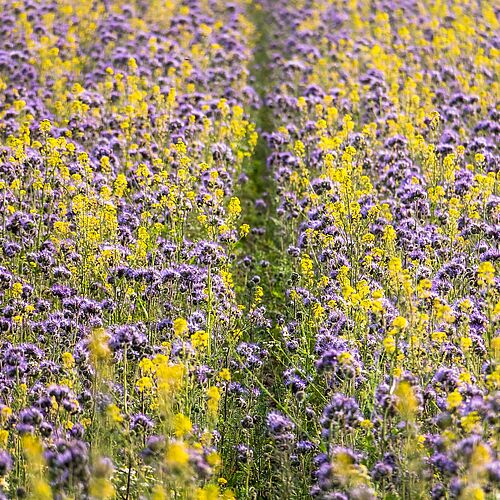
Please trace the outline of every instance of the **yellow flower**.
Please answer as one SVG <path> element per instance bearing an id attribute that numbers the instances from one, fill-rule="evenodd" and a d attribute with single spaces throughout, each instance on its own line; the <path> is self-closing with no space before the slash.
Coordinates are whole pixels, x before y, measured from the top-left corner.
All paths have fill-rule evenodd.
<path id="1" fill-rule="evenodd" d="M 50 121 L 45 119 L 40 122 L 39 128 L 42 133 L 49 133 L 52 127 Z"/>
<path id="2" fill-rule="evenodd" d="M 218 375 L 222 380 L 229 381 L 231 380 L 231 374 L 229 370 L 230 369 L 225 368 L 221 370 Z"/>
<path id="3" fill-rule="evenodd" d="M 461 337 L 460 342 L 461 348 L 465 351 L 469 350 L 472 345 L 472 340 L 468 337 Z"/>
<path id="4" fill-rule="evenodd" d="M 183 318 L 177 318 L 174 322 L 173 329 L 174 327 L 174 332 L 177 336 L 181 336 L 185 333 L 186 333 L 188 329 L 188 325 L 187 321 Z"/>
<path id="5" fill-rule="evenodd" d="M 403 317 L 402 316 L 398 316 L 393 320 L 392 325 L 395 328 L 402 330 L 406 328 L 408 324 L 407 320 Z"/>
<path id="6" fill-rule="evenodd" d="M 417 447 L 422 450 L 424 447 L 425 442 L 426 438 L 425 435 L 420 435 L 422 434 L 418 435 L 417 435 L 416 439 L 417 443 Z"/>
<path id="7" fill-rule="evenodd" d="M 207 457 L 207 462 L 210 466 L 215 467 L 219 466 L 221 463 L 221 459 L 220 455 L 216 452 L 211 452 Z"/>
<path id="8" fill-rule="evenodd" d="M 142 371 L 142 372 L 146 374 L 152 372 L 154 368 L 153 362 L 148 358 L 143 358 L 139 363 L 139 367 Z"/>
<path id="9" fill-rule="evenodd" d="M 214 386 L 210 386 L 206 391 L 207 396 L 212 399 L 220 400 L 220 390 L 218 387 Z"/>
<path id="10" fill-rule="evenodd" d="M 477 412 L 474 411 L 465 416 L 463 416 L 460 420 L 461 425 L 464 430 L 468 433 L 471 433 L 477 426 L 480 422 L 481 421 L 480 417 Z"/>
<path id="11" fill-rule="evenodd" d="M 416 397 L 413 389 L 410 383 L 406 381 L 401 381 L 397 386 L 394 393 L 398 399 L 396 403 L 396 408 L 400 414 L 403 418 L 408 420 L 412 420 L 418 408 L 418 401 Z"/>
<path id="12" fill-rule="evenodd" d="M 11 408 L 7 406 L 4 406 L 0 411 L 0 422 L 3 422 L 9 419 L 12 414 L 13 413 Z"/>
<path id="13" fill-rule="evenodd" d="M 230 333 L 230 339 L 233 341 L 237 341 L 242 337 L 243 333 L 241 330 L 242 329 L 236 329 L 231 332 Z M 244 305 L 243 308 L 242 310 L 244 310 Z"/>
<path id="14" fill-rule="evenodd" d="M 1 429 L 0 432 L 0 447 L 5 448 L 7 447 L 9 433 L 7 430 Z"/>
<path id="15" fill-rule="evenodd" d="M 491 349 L 493 352 L 495 359 L 500 359 L 500 336 L 496 336 L 498 337 L 493 338 L 491 342 Z"/>
<path id="16" fill-rule="evenodd" d="M 207 396 L 209 397 L 207 404 L 209 412 L 213 415 L 217 414 L 219 402 L 221 398 L 221 394 L 219 388 L 215 386 L 210 386 L 206 391 Z"/>
<path id="17" fill-rule="evenodd" d="M 119 408 L 114 404 L 111 404 L 107 407 L 106 412 L 107 416 L 115 423 L 119 423 L 123 422 L 123 416 L 122 416 Z"/>
<path id="18" fill-rule="evenodd" d="M 444 342 L 447 338 L 447 336 L 445 332 L 439 331 L 435 331 L 437 332 L 433 332 L 431 337 L 433 341 L 440 343 Z"/>
<path id="19" fill-rule="evenodd" d="M 137 381 L 136 386 L 139 392 L 141 393 L 147 390 L 151 390 L 153 386 L 153 382 L 151 378 L 147 376 L 143 376 L 145 377 L 142 377 Z"/>
<path id="20" fill-rule="evenodd" d="M 187 434 L 191 432 L 193 428 L 192 425 L 191 420 L 186 416 L 181 413 L 179 413 L 174 416 L 173 421 L 173 425 L 175 433 L 177 437 L 182 437 Z"/>
<path id="21" fill-rule="evenodd" d="M 203 36 L 208 37 L 212 32 L 212 28 L 208 25 L 204 23 L 201 23 L 199 27 L 200 32 Z"/>
<path id="22" fill-rule="evenodd" d="M 483 163 L 485 160 L 485 156 L 481 153 L 476 153 L 474 158 L 475 162 L 479 163 Z"/>
<path id="23" fill-rule="evenodd" d="M 151 499 L 154 500 L 167 500 L 167 496 L 164 490 L 160 485 L 156 485 L 153 489 Z"/>
<path id="24" fill-rule="evenodd" d="M 81 418 L 80 421 L 82 425 L 85 429 L 88 429 L 90 426 L 92 422 L 93 421 L 89 418 Z"/>
<path id="25" fill-rule="evenodd" d="M 167 97 L 167 103 L 170 107 L 175 103 L 176 97 L 176 89 L 174 88 L 170 88 Z"/>
<path id="26" fill-rule="evenodd" d="M 460 500 L 484 500 L 485 498 L 485 494 L 482 488 L 478 486 L 469 486 L 465 488 L 460 497 Z"/>
<path id="27" fill-rule="evenodd" d="M 228 211 L 229 215 L 233 217 L 238 216 L 241 212 L 241 207 L 239 198 L 235 197 L 232 197 L 229 202 L 228 207 Z"/>
<path id="28" fill-rule="evenodd" d="M 500 300 L 498 300 L 494 308 L 493 313 L 493 318 L 495 319 L 499 319 L 500 317 Z"/>
<path id="29" fill-rule="evenodd" d="M 472 382 L 470 374 L 466 372 L 462 372 L 459 376 L 459 381 L 463 384 L 471 384 Z"/>
<path id="30" fill-rule="evenodd" d="M 494 283 L 495 269 L 492 263 L 488 261 L 484 261 L 479 265 L 478 270 L 478 280 L 479 284 L 484 285 L 484 284 L 491 285 Z"/>
<path id="31" fill-rule="evenodd" d="M 300 264 L 302 273 L 305 277 L 309 277 L 310 278 L 314 275 L 313 266 L 313 262 L 311 258 L 307 255 L 306 255 L 301 258 Z"/>
<path id="32" fill-rule="evenodd" d="M 62 358 L 63 364 L 66 369 L 70 369 L 74 367 L 75 363 L 75 361 L 73 356 L 70 352 L 66 352 L 62 354 Z"/>
<path id="33" fill-rule="evenodd" d="M 313 315 L 316 320 L 322 317 L 324 313 L 324 309 L 320 303 L 318 302 L 313 305 Z"/>
<path id="34" fill-rule="evenodd" d="M 466 312 L 471 310 L 473 306 L 472 301 L 469 299 L 463 299 L 463 300 L 459 302 L 459 306 L 462 311 Z"/>
<path id="35" fill-rule="evenodd" d="M 140 163 L 137 167 L 136 174 L 138 177 L 142 179 L 142 178 L 146 179 L 150 178 L 152 174 L 147 165 L 143 163 Z"/>
<path id="36" fill-rule="evenodd" d="M 460 393 L 456 390 L 454 391 L 448 395 L 447 400 L 447 405 L 448 409 L 452 410 L 458 407 L 462 402 L 462 397 Z"/>
<path id="37" fill-rule="evenodd" d="M 306 151 L 304 143 L 300 140 L 296 140 L 294 146 L 294 153 L 299 157 L 304 157 L 305 155 L 305 151 Z"/>
<path id="38" fill-rule="evenodd" d="M 26 106 L 26 102 L 23 100 L 15 100 L 13 104 L 14 109 L 18 112 L 22 110 Z"/>
<path id="39" fill-rule="evenodd" d="M 52 491 L 50 486 L 47 482 L 42 479 L 38 479 L 34 481 L 33 488 L 33 498 L 37 498 L 39 500 L 52 500 L 53 498 Z"/>
<path id="40" fill-rule="evenodd" d="M 29 434 L 22 437 L 22 442 L 25 453 L 30 461 L 38 461 L 43 458 L 42 449 L 39 439 L 35 436 Z"/>
<path id="41" fill-rule="evenodd" d="M 339 362 L 344 366 L 349 365 L 353 359 L 353 357 L 351 353 L 347 351 L 343 351 L 338 357 Z"/>
<path id="42" fill-rule="evenodd" d="M 388 354 L 391 354 L 395 352 L 396 346 L 395 340 L 393 336 L 389 334 L 384 340 L 383 343 L 385 349 Z"/>
<path id="43" fill-rule="evenodd" d="M 33 305 L 29 304 L 27 305 L 26 305 L 24 309 L 26 313 L 28 313 L 29 314 L 34 312 L 35 311 L 35 307 Z"/>
<path id="44" fill-rule="evenodd" d="M 432 285 L 432 284 L 431 280 L 426 278 L 427 279 L 422 279 L 419 283 L 417 287 L 417 293 L 420 298 L 426 298 L 430 296 L 430 292 Z"/>
<path id="45" fill-rule="evenodd" d="M 239 229 L 239 231 L 240 237 L 244 237 L 248 235 L 250 231 L 250 226 L 247 224 L 242 224 Z"/>
<path id="46" fill-rule="evenodd" d="M 103 477 L 92 477 L 90 483 L 89 492 L 92 498 L 95 498 L 101 500 L 110 500 L 116 498 L 116 494 L 115 489 L 110 479 Z"/>
<path id="47" fill-rule="evenodd" d="M 97 328 L 93 330 L 90 341 L 89 346 L 93 362 L 102 361 L 106 359 L 110 356 L 111 352 L 108 344 L 109 336 L 104 328 Z"/>
<path id="48" fill-rule="evenodd" d="M 490 463 L 492 458 L 491 457 L 490 451 L 486 445 L 479 443 L 474 449 L 470 460 L 472 468 L 480 469 L 484 467 Z"/>
<path id="49" fill-rule="evenodd" d="M 189 456 L 186 444 L 182 441 L 175 441 L 170 444 L 167 449 L 166 454 L 166 461 L 168 465 L 175 466 L 185 466 L 189 461 Z"/>
<path id="50" fill-rule="evenodd" d="M 193 347 L 197 349 L 202 349 L 207 347 L 208 345 L 208 333 L 204 331 L 200 330 L 196 332 L 191 336 L 191 342 Z"/>
<path id="51" fill-rule="evenodd" d="M 364 419 L 360 422 L 360 426 L 365 429 L 369 429 L 373 428 L 373 423 L 368 419 Z"/>
<path id="52" fill-rule="evenodd" d="M 219 490 L 218 486 L 213 484 L 209 484 L 203 488 L 198 488 L 196 492 L 196 500 L 218 500 L 219 498 Z"/>
<path id="53" fill-rule="evenodd" d="M 261 303 L 264 293 L 263 288 L 260 286 L 256 286 L 255 289 L 254 296 L 254 300 L 252 306 L 255 306 Z"/>
<path id="54" fill-rule="evenodd" d="M 166 362 L 157 366 L 156 372 L 158 383 L 158 391 L 165 396 L 169 396 L 173 392 L 177 390 L 182 386 L 186 369 L 183 364 L 175 364 L 171 365 Z"/>
<path id="55" fill-rule="evenodd" d="M 22 294 L 23 290 L 23 286 L 21 283 L 17 282 L 12 285 L 12 293 L 13 297 L 20 297 Z"/>

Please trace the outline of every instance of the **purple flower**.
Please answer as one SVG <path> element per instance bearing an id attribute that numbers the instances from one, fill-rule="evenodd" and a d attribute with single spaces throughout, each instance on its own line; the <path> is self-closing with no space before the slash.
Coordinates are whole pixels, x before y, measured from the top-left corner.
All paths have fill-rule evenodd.
<path id="1" fill-rule="evenodd" d="M 320 422 L 322 429 L 322 437 L 325 439 L 329 439 L 332 435 L 333 429 L 341 432 L 345 430 L 350 431 L 357 427 L 362 419 L 359 407 L 355 399 L 351 398 L 337 392 L 332 398 L 331 402 L 324 409 Z"/>
<path id="2" fill-rule="evenodd" d="M 0 477 L 2 476 L 6 476 L 11 469 L 13 464 L 12 458 L 10 454 L 6 451 L 4 450 L 0 450 Z"/>
<path id="3" fill-rule="evenodd" d="M 294 436 L 293 432 L 295 428 L 295 424 L 287 417 L 280 413 L 276 411 L 272 411 L 267 415 L 266 420 L 266 425 L 271 437 L 277 441 L 284 442 L 289 442 L 294 440 Z"/>

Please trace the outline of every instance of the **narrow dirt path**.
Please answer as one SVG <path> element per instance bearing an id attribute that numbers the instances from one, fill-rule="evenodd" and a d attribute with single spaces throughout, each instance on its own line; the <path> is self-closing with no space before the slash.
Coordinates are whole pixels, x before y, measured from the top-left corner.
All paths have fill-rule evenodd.
<path id="1" fill-rule="evenodd" d="M 293 270 L 287 250 L 291 235 L 286 234 L 277 214 L 279 198 L 277 185 L 272 169 L 267 166 L 271 151 L 267 142 L 267 135 L 276 130 L 277 126 L 273 110 L 267 103 L 267 98 L 272 91 L 274 84 L 271 71 L 273 21 L 269 13 L 269 6 L 265 3 L 250 3 L 248 14 L 256 30 L 254 58 L 251 68 L 252 84 L 259 97 L 259 104 L 250 114 L 252 121 L 257 125 L 258 142 L 245 172 L 248 179 L 240 194 L 242 202 L 245 206 L 244 220 L 252 229 L 252 234 L 243 240 L 242 257 L 247 264 L 238 270 L 240 280 L 235 280 L 240 303 L 248 307 L 252 301 L 257 283 L 262 289 L 262 325 L 253 319 L 247 322 L 252 325 L 245 334 L 245 341 L 256 344 L 266 349 L 268 353 L 266 361 L 258 371 L 249 375 L 253 380 L 252 384 L 262 392 L 253 402 L 261 408 L 255 414 L 267 414 L 274 408 L 286 412 L 278 401 L 285 390 L 282 380 L 283 362 L 279 357 L 282 349 L 278 331 L 286 314 L 286 293 Z M 285 490 L 294 482 L 288 475 L 288 469 L 281 470 L 287 477 L 275 476 L 268 457 L 258 454 L 246 465 L 245 487 L 237 492 L 243 499 L 290 497 L 291 492 Z M 249 439 L 244 443 L 252 449 L 259 450 L 266 448 L 267 430 L 265 420 L 254 421 L 254 427 L 249 434 L 242 433 Z M 307 481 L 304 481 L 304 495 L 308 490 Z"/>

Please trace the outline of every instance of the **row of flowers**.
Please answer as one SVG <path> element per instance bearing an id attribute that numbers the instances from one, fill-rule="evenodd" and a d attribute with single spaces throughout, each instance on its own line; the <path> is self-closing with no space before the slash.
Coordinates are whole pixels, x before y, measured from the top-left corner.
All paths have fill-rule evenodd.
<path id="1" fill-rule="evenodd" d="M 270 196 L 278 248 L 287 249 L 272 262 L 290 278 L 269 283 L 268 293 L 279 291 L 280 299 L 272 329 L 273 389 L 277 410 L 268 416 L 267 425 L 279 451 L 274 454 L 284 467 L 309 473 L 309 495 L 318 498 L 484 498 L 495 493 L 500 478 L 497 455 L 500 324 L 499 240 L 500 180 L 497 144 L 499 131 L 496 71 L 498 14 L 486 3 L 474 7 L 457 2 L 422 3 L 410 2 L 269 2 L 274 28 L 270 41 L 271 90 L 264 103 L 276 119 L 266 137 L 269 150 L 267 165 L 275 184 Z M 275 483 L 305 496 L 303 475 L 293 473 L 286 478 L 276 470 Z"/>
<path id="2" fill-rule="evenodd" d="M 221 468 L 219 414 L 222 394 L 227 401 L 231 377 L 225 348 L 238 341 L 243 312 L 235 297 L 232 276 L 237 248 L 251 230 L 240 218 L 242 207 L 236 194 L 245 180 L 245 169 L 258 139 L 255 125 L 248 116 L 258 99 L 249 83 L 253 30 L 243 5 L 193 1 L 149 2 L 8 2 L 1 13 L 0 82 L 0 151 L 2 235 L 0 257 L 0 472 L 4 496 L 40 498 L 233 498 Z"/>

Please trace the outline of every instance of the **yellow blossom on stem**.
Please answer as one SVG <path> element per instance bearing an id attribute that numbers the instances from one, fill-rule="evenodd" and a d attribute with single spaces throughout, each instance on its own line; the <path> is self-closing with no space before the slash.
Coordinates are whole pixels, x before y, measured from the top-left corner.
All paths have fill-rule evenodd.
<path id="1" fill-rule="evenodd" d="M 192 431 L 193 427 L 191 421 L 188 417 L 181 413 L 177 413 L 174 417 L 172 422 L 175 434 L 179 438 L 184 436 Z"/>
<path id="2" fill-rule="evenodd" d="M 385 338 L 383 342 L 384 348 L 387 353 L 390 354 L 394 353 L 396 349 L 396 344 L 395 340 L 393 336 L 389 334 Z"/>
<path id="3" fill-rule="evenodd" d="M 406 328 L 408 324 L 407 320 L 403 317 L 402 316 L 398 316 L 393 320 L 392 325 L 395 328 L 402 330 Z"/>
<path id="4" fill-rule="evenodd" d="M 460 393 L 456 390 L 454 391 L 448 395 L 447 400 L 447 405 L 448 409 L 452 410 L 458 407 L 462 402 L 462 397 Z"/>
<path id="5" fill-rule="evenodd" d="M 495 276 L 495 269 L 492 263 L 488 261 L 484 261 L 479 265 L 477 273 L 478 273 L 478 281 L 480 285 L 493 285 Z"/>
<path id="6" fill-rule="evenodd" d="M 229 370 L 230 369 L 224 368 L 218 374 L 221 379 L 225 381 L 230 381 L 231 379 L 231 374 Z"/>
<path id="7" fill-rule="evenodd" d="M 217 415 L 218 410 L 219 402 L 221 398 L 221 393 L 219 388 L 215 386 L 211 386 L 205 391 L 208 397 L 208 402 L 207 402 L 209 413 L 213 416 Z"/>
<path id="8" fill-rule="evenodd" d="M 396 407 L 397 410 L 404 419 L 409 420 L 413 420 L 416 412 L 418 408 L 418 401 L 414 391 L 410 383 L 406 381 L 401 381 L 397 386 L 394 393 L 397 398 Z"/>
<path id="9" fill-rule="evenodd" d="M 187 465 L 189 461 L 189 454 L 187 450 L 187 445 L 182 441 L 174 441 L 168 445 L 165 457 L 168 465 L 173 466 L 181 467 Z"/>
<path id="10" fill-rule="evenodd" d="M 187 321 L 183 318 L 177 318 L 174 322 L 173 328 L 176 336 L 180 336 L 184 335 L 187 331 L 188 329 L 188 325 Z"/>

